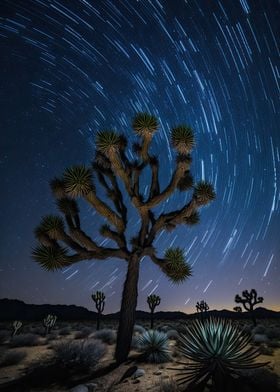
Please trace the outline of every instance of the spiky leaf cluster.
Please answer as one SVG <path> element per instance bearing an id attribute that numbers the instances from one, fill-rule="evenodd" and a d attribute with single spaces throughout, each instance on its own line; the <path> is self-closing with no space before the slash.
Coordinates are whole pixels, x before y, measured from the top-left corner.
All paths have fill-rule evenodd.
<path id="1" fill-rule="evenodd" d="M 57 204 L 58 208 L 63 214 L 72 216 L 76 216 L 79 212 L 79 208 L 77 203 L 74 199 L 66 198 L 62 198 L 57 201 Z"/>
<path id="2" fill-rule="evenodd" d="M 36 230 L 35 234 L 37 234 L 37 237 L 40 241 L 40 234 L 45 234 L 50 238 L 55 240 L 60 238 L 61 233 L 64 231 L 64 224 L 63 219 L 58 216 L 54 215 L 48 215 L 43 217 L 41 222 L 37 229 Z"/>
<path id="3" fill-rule="evenodd" d="M 190 225 L 194 225 L 199 223 L 200 221 L 200 216 L 198 212 L 196 211 L 194 212 L 190 215 L 191 216 L 185 218 L 184 220 L 186 224 Z"/>
<path id="4" fill-rule="evenodd" d="M 171 360 L 171 356 L 170 352 L 168 348 L 168 338 L 166 334 L 162 332 L 155 330 L 148 330 L 142 334 L 137 337 L 137 345 L 140 351 L 143 355 L 144 360 L 150 363 L 162 363 L 167 362 Z"/>
<path id="5" fill-rule="evenodd" d="M 181 177 L 177 185 L 177 189 L 181 191 L 182 192 L 187 190 L 193 187 L 193 179 L 190 173 L 187 171 L 182 178 Z"/>
<path id="6" fill-rule="evenodd" d="M 53 193 L 55 197 L 55 198 L 60 199 L 65 197 L 66 196 L 65 189 L 65 184 L 63 180 L 58 178 L 54 178 L 54 179 L 50 181 L 50 186 Z"/>
<path id="7" fill-rule="evenodd" d="M 212 185 L 209 183 L 205 181 L 201 181 L 203 182 L 199 182 L 195 187 L 195 192 L 194 194 L 198 204 L 200 205 L 204 205 L 215 199 L 216 195 Z"/>
<path id="8" fill-rule="evenodd" d="M 114 152 L 118 151 L 121 147 L 123 143 L 122 142 L 119 135 L 116 132 L 108 130 L 106 130 L 98 132 L 96 139 L 96 146 L 98 150 L 106 156 L 110 156 L 111 153 Z"/>
<path id="9" fill-rule="evenodd" d="M 183 250 L 177 247 L 178 248 L 170 248 L 166 250 L 164 260 L 165 258 L 165 262 L 162 267 L 162 268 L 165 273 L 173 283 L 178 283 L 182 282 L 192 274 L 191 268 L 189 264 L 185 260 Z"/>
<path id="10" fill-rule="evenodd" d="M 136 134 L 143 137 L 147 136 L 151 136 L 155 133 L 158 128 L 158 122 L 156 117 L 147 113 L 138 113 L 135 117 L 133 121 L 132 126 Z"/>
<path id="11" fill-rule="evenodd" d="M 189 126 L 182 125 L 172 129 L 171 134 L 171 142 L 173 147 L 181 154 L 187 154 L 191 151 L 195 144 L 195 141 L 193 131 Z"/>
<path id="12" fill-rule="evenodd" d="M 41 265 L 41 267 L 49 271 L 54 271 L 62 268 L 68 265 L 67 260 L 67 249 L 58 246 L 54 247 L 39 246 L 34 249 L 33 248 L 32 256 L 35 261 L 39 264 Z"/>
<path id="13" fill-rule="evenodd" d="M 234 373 L 239 370 L 256 368 L 265 365 L 255 363 L 254 359 L 260 355 L 259 350 L 250 345 L 251 337 L 243 332 L 239 330 L 238 326 L 232 323 L 231 320 L 211 318 L 203 321 L 195 320 L 191 325 L 187 327 L 185 332 L 179 335 L 179 351 L 184 358 L 193 361 L 182 369 L 178 369 L 180 371 L 178 380 L 180 384 L 190 382 L 188 390 L 192 390 L 191 386 L 198 385 L 216 377 L 226 377 Z"/>
<path id="14" fill-rule="evenodd" d="M 83 165 L 79 166 L 74 166 L 67 169 L 64 174 L 65 191 L 69 196 L 74 198 L 87 195 L 92 189 L 92 180 L 91 182 L 92 176 L 91 171 Z"/>
<path id="15" fill-rule="evenodd" d="M 160 304 L 161 300 L 161 299 L 158 295 L 152 294 L 147 297 L 147 302 L 151 310 L 153 309 Z"/>

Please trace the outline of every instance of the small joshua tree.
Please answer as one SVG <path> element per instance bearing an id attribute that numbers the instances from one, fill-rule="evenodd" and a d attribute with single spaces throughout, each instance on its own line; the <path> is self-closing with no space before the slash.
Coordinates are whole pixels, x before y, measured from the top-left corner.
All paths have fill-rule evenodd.
<path id="1" fill-rule="evenodd" d="M 15 336 L 19 331 L 22 326 L 22 322 L 18 320 L 15 320 L 13 323 L 13 329 L 12 336 Z"/>
<path id="2" fill-rule="evenodd" d="M 209 309 L 209 306 L 206 301 L 202 300 L 199 302 L 197 302 L 196 307 L 197 313 L 200 313 L 201 317 L 202 321 L 204 317 L 204 316 Z"/>
<path id="3" fill-rule="evenodd" d="M 257 293 L 255 289 L 251 289 L 251 291 L 245 290 L 242 293 L 242 298 L 238 293 L 235 297 L 235 301 L 236 303 L 240 303 L 243 305 L 244 309 L 250 312 L 251 316 L 254 326 L 258 325 L 257 324 L 255 316 L 253 311 L 255 306 L 256 305 L 263 302 L 263 297 L 257 297 Z"/>
<path id="4" fill-rule="evenodd" d="M 235 312 L 240 313 L 242 312 L 242 308 L 239 306 L 235 306 L 233 309 Z"/>
<path id="5" fill-rule="evenodd" d="M 161 299 L 159 296 L 152 294 L 147 297 L 147 302 L 149 306 L 151 313 L 151 329 L 153 329 L 154 325 L 154 313 L 156 306 L 160 305 Z"/>
<path id="6" fill-rule="evenodd" d="M 45 327 L 45 333 L 46 335 L 51 332 L 51 330 L 55 325 L 57 318 L 57 316 L 50 314 L 45 318 L 43 319 L 43 323 Z"/>
<path id="7" fill-rule="evenodd" d="M 96 329 L 99 330 L 100 328 L 100 319 L 105 306 L 105 298 L 106 298 L 104 293 L 100 291 L 96 291 L 96 293 L 92 294 L 92 299 L 95 303 L 95 304 L 97 311 L 97 324 Z"/>
<path id="8" fill-rule="evenodd" d="M 172 173 L 167 185 L 160 184 L 159 176 L 160 160 L 157 156 L 152 155 L 150 149 L 152 139 L 159 127 L 158 118 L 146 113 L 138 113 L 133 120 L 132 127 L 139 141 L 129 146 L 126 136 L 110 130 L 104 130 L 97 133 L 95 143 L 96 149 L 92 166 L 79 165 L 68 168 L 60 178 L 55 178 L 51 183 L 51 188 L 56 199 L 58 208 L 64 219 L 58 215 L 48 215 L 42 218 L 40 225 L 34 230 L 39 243 L 33 250 L 33 258 L 45 269 L 51 271 L 67 267 L 82 260 L 100 260 L 120 258 L 128 268 L 123 288 L 115 356 L 117 363 L 126 361 L 129 353 L 133 334 L 138 294 L 138 285 L 140 264 L 144 257 L 149 257 L 172 282 L 181 283 L 191 276 L 191 267 L 186 261 L 184 249 L 174 248 L 167 249 L 162 258 L 158 255 L 154 246 L 156 238 L 163 230 L 173 231 L 178 225 L 193 225 L 199 222 L 199 209 L 210 203 L 216 196 L 211 184 L 205 181 L 194 183 L 190 170 L 192 159 L 190 155 L 195 143 L 193 130 L 189 126 L 181 125 L 171 129 L 171 144 L 175 151 Z M 100 227 L 100 234 L 114 244 L 105 246 L 89 236 L 83 229 L 77 199 L 81 198 L 107 222 Z M 139 216 L 139 225 L 136 235 L 130 239 L 128 227 L 130 220 L 128 215 L 132 206 Z M 182 203 L 172 211 L 164 211 L 164 204 L 176 191 L 183 192 Z M 142 187 L 143 177 L 150 170 L 150 181 Z M 185 194 L 190 192 L 189 197 Z M 134 154 L 133 159 L 129 158 Z"/>

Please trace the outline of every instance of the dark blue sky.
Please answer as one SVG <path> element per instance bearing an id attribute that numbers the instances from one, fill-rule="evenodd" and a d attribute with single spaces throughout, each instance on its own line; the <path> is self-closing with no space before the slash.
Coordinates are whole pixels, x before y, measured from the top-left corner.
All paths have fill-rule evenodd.
<path id="1" fill-rule="evenodd" d="M 264 298 L 264 306 L 279 310 L 280 287 L 279 242 L 279 148 L 280 144 L 279 119 L 279 31 L 280 7 L 276 0 L 197 1 L 169 0 L 76 1 L 48 0 L 2 0 L 0 5 L 1 123 L 0 168 L 1 174 L 0 247 L 1 297 L 17 298 L 34 303 L 72 303 L 92 307 L 91 292 L 101 288 L 108 297 L 106 311 L 118 311 L 125 272 L 125 264 L 117 260 L 81 262 L 66 270 L 53 273 L 45 272 L 31 260 L 30 253 L 34 245 L 33 230 L 42 215 L 55 212 L 55 205 L 48 184 L 49 180 L 61 174 L 68 165 L 90 163 L 94 149 L 94 135 L 100 129 L 111 128 L 121 131 L 134 140 L 130 121 L 137 111 L 147 111 L 157 116 L 161 125 L 152 145 L 153 153 L 160 154 L 162 186 L 170 175 L 174 154 L 169 144 L 170 127 L 186 122 L 194 128 L 197 142 L 193 155 L 192 172 L 196 180 L 205 179 L 213 183 L 217 193 L 216 201 L 201 211 L 201 223 L 191 228 L 181 227 L 174 232 L 161 235 L 155 243 L 160 256 L 169 245 L 185 247 L 187 260 L 193 265 L 193 277 L 180 286 L 173 286 L 150 260 L 143 260 L 139 285 L 139 308 L 144 309 L 147 295 L 154 291 L 162 297 L 160 309 L 192 311 L 197 300 L 206 299 L 211 308 L 232 308 L 234 295 L 245 289 L 255 288 Z M 87 206 L 82 206 L 82 222 L 84 229 L 98 241 L 103 240 L 98 233 L 100 219 Z M 165 209 L 171 209 L 184 202 L 184 195 L 178 194 L 166 202 Z M 129 223 L 132 232 L 137 229 L 137 215 L 132 213 Z"/>

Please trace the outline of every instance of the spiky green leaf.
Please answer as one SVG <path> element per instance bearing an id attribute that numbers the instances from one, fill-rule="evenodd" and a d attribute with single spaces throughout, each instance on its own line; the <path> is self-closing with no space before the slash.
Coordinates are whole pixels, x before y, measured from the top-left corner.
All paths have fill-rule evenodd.
<path id="1" fill-rule="evenodd" d="M 191 151 L 195 144 L 195 141 L 193 131 L 189 126 L 182 125 L 172 129 L 171 134 L 171 142 L 173 147 L 181 154 L 187 154 Z"/>
<path id="2" fill-rule="evenodd" d="M 137 345 L 145 360 L 150 363 L 160 363 L 169 362 L 171 359 L 171 354 L 168 348 L 168 338 L 166 334 L 162 332 L 155 330 L 149 330 L 138 336 L 136 341 Z"/>
<path id="3" fill-rule="evenodd" d="M 87 195 L 92 189 L 92 177 L 91 170 L 82 165 L 80 166 L 74 166 L 69 168 L 65 170 L 64 177 L 65 188 L 67 195 L 74 198 L 76 197 L 83 196 Z"/>
<path id="4" fill-rule="evenodd" d="M 122 144 L 120 137 L 116 132 L 108 130 L 104 130 L 97 133 L 96 142 L 96 146 L 99 151 L 107 156 L 108 156 L 114 151 L 118 151 L 120 148 Z"/>
<path id="5" fill-rule="evenodd" d="M 164 259 L 166 260 L 162 266 L 162 271 L 166 274 L 173 283 L 180 283 L 184 281 L 193 274 L 190 265 L 185 261 L 185 257 L 182 249 L 178 248 L 170 248 L 166 250 Z"/>
<path id="6" fill-rule="evenodd" d="M 79 212 L 79 208 L 77 203 L 75 200 L 68 198 L 62 198 L 57 201 L 57 204 L 58 208 L 63 214 L 72 216 L 76 216 Z"/>
<path id="7" fill-rule="evenodd" d="M 58 178 L 54 178 L 54 179 L 50 181 L 50 186 L 54 196 L 58 199 L 60 199 L 66 196 L 65 189 L 65 185 L 63 180 Z"/>
<path id="8" fill-rule="evenodd" d="M 49 271 L 54 271 L 61 268 L 65 267 L 70 264 L 67 261 L 67 249 L 58 246 L 54 247 L 38 246 L 37 247 L 33 249 L 32 254 L 33 259 L 38 263 L 39 263 L 41 267 Z"/>
<path id="9" fill-rule="evenodd" d="M 132 126 L 136 134 L 143 137 L 147 136 L 151 136 L 155 133 L 158 128 L 158 122 L 156 117 L 147 113 L 143 112 L 144 113 L 138 113 L 133 120 Z"/>
<path id="10" fill-rule="evenodd" d="M 38 228 L 37 229 L 37 234 L 40 234 L 40 230 L 43 233 L 47 234 L 51 239 L 59 239 L 61 235 L 64 231 L 64 224 L 63 220 L 60 216 L 52 215 L 48 215 L 43 217 L 41 222 Z"/>
<path id="11" fill-rule="evenodd" d="M 194 195 L 197 201 L 200 205 L 204 205 L 209 203 L 210 202 L 215 199 L 216 195 L 214 190 L 212 184 L 209 183 L 205 181 L 201 181 L 203 182 L 199 182 L 195 187 L 195 190 Z"/>

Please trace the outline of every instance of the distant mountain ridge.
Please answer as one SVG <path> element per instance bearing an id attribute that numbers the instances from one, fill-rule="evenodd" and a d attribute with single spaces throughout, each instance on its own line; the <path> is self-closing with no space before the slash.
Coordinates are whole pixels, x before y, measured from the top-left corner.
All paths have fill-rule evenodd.
<path id="1" fill-rule="evenodd" d="M 90 311 L 85 307 L 73 305 L 62 305 L 40 304 L 42 305 L 27 304 L 20 300 L 3 298 L 5 299 L 0 299 L 0 321 L 8 321 L 18 319 L 28 321 L 38 321 L 43 319 L 49 313 L 57 315 L 60 320 L 96 320 L 97 316 L 97 312 Z M 177 320 L 182 320 L 191 319 L 197 317 L 197 313 L 188 314 L 178 311 L 161 311 L 154 314 L 154 319 Z M 238 319 L 244 319 L 249 317 L 247 312 L 239 313 L 223 309 L 225 310 L 212 310 L 208 312 L 208 315 Z M 280 312 L 273 311 L 262 307 L 260 307 L 254 310 L 254 313 L 257 319 L 268 318 L 280 318 Z M 136 319 L 150 319 L 150 313 L 139 309 L 136 313 Z M 102 317 L 105 319 L 119 320 L 119 312 L 107 314 Z"/>

